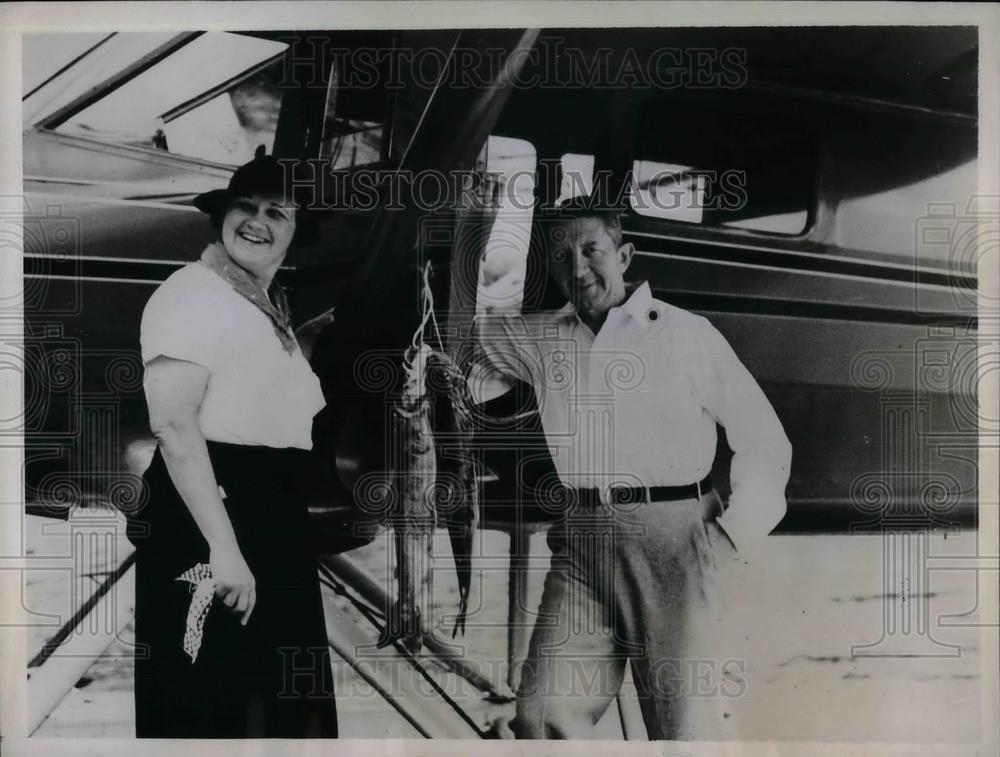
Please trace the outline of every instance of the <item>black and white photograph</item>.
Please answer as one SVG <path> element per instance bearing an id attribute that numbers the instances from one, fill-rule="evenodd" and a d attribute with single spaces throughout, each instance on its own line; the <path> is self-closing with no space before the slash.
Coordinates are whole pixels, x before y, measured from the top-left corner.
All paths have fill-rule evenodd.
<path id="1" fill-rule="evenodd" d="M 84 4 L 65 17 L 29 3 L 14 7 L 2 38 L 4 183 L 0 213 L 0 501 L 3 505 L 1 737 L 12 754 L 131 753 L 169 743 L 181 753 L 201 753 L 234 738 L 266 754 L 360 749 L 436 753 L 419 739 L 529 742 L 484 747 L 498 754 L 636 748 L 628 742 L 674 742 L 656 754 L 998 754 L 998 471 L 1000 440 L 1000 184 L 996 5 L 762 3 L 411 3 L 192 3 Z"/>

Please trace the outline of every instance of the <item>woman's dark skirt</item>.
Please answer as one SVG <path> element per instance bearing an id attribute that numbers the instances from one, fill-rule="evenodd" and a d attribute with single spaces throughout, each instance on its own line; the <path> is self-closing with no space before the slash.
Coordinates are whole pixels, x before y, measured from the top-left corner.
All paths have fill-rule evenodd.
<path id="1" fill-rule="evenodd" d="M 173 485 L 158 448 L 144 478 L 150 496 L 146 504 L 129 517 L 129 538 L 136 547 L 135 687 L 137 737 L 178 738 L 276 738 L 337 737 L 332 674 L 315 557 L 307 547 L 308 522 L 304 484 L 312 475 L 311 452 L 208 442 L 209 454 L 242 553 L 256 580 L 256 605 L 246 626 L 216 598 L 205 621 L 202 644 L 195 663 L 183 649 L 183 637 L 193 586 L 175 578 L 196 563 L 210 561 L 207 544 Z"/>

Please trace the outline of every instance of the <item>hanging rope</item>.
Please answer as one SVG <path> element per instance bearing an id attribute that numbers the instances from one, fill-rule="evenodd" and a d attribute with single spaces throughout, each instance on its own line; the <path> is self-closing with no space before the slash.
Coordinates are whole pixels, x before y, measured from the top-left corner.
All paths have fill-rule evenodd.
<path id="1" fill-rule="evenodd" d="M 436 317 L 432 290 L 430 284 L 430 277 L 432 270 L 430 261 L 425 265 L 423 280 L 423 291 L 425 312 L 429 312 L 430 316 L 430 320 L 439 351 L 444 354 L 445 349 L 440 329 Z"/>
<path id="2" fill-rule="evenodd" d="M 431 327 L 433 336 L 439 351 L 444 352 L 444 345 L 439 325 L 436 318 L 434 301 L 430 283 L 432 264 L 428 261 L 423 268 L 422 278 L 421 309 L 421 319 L 413 334 L 409 345 L 404 354 L 404 362 L 407 368 L 411 367 L 415 358 L 421 347 L 426 342 L 425 332 L 429 323 Z"/>

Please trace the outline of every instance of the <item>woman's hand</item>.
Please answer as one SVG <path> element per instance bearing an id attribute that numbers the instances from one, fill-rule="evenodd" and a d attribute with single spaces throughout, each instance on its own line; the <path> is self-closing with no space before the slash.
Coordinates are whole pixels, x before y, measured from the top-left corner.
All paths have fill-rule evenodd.
<path id="1" fill-rule="evenodd" d="M 242 625 L 246 625 L 255 606 L 256 600 L 255 579 L 237 545 L 234 543 L 230 545 L 212 547 L 210 554 L 210 566 L 216 586 L 215 593 L 228 609 L 241 616 L 240 620 Z"/>
<path id="2" fill-rule="evenodd" d="M 312 352 L 316 341 L 323 330 L 335 321 L 335 307 L 332 307 L 326 311 L 304 323 L 295 331 L 295 335 L 303 354 L 307 361 L 311 359 Z"/>

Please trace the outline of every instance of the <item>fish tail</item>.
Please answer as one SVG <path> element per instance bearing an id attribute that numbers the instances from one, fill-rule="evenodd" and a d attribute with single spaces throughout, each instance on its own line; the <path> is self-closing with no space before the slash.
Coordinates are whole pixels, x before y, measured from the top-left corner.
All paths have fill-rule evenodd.
<path id="1" fill-rule="evenodd" d="M 460 592 L 459 609 L 452 632 L 452 638 L 455 638 L 460 629 L 462 634 L 465 635 L 466 621 L 468 606 L 469 592 Z"/>

